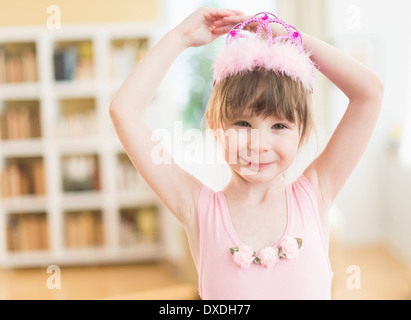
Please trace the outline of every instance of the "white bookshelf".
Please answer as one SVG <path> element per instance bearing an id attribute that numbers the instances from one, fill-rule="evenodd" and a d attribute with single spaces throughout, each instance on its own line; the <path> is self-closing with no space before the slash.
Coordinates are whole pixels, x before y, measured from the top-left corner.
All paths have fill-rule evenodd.
<path id="1" fill-rule="evenodd" d="M 126 177 L 128 188 L 119 187 L 119 162 L 124 161 L 126 155 L 113 129 L 108 110 L 112 97 L 122 83 L 122 79 L 113 77 L 112 68 L 112 49 L 128 42 L 131 47 L 137 40 L 146 39 L 147 49 L 155 43 L 160 33 L 154 23 L 134 24 L 73 25 L 57 30 L 50 30 L 41 26 L 0 29 L 0 47 L 6 52 L 10 46 L 28 43 L 34 48 L 38 81 L 0 82 L 0 112 L 4 113 L 8 105 L 16 103 L 23 105 L 29 101 L 38 102 L 41 136 L 33 138 L 0 139 L 0 172 L 5 172 L 10 164 L 29 159 L 41 159 L 43 166 L 45 190 L 44 194 L 29 194 L 5 195 L 1 188 L 6 188 L 2 181 L 0 188 L 1 194 L 0 213 L 0 265 L 6 267 L 46 266 L 51 264 L 69 265 L 145 261 L 163 259 L 165 252 L 164 226 L 168 224 L 163 217 L 170 214 L 136 170 L 136 177 Z M 92 51 L 92 79 L 55 80 L 54 54 L 63 44 L 83 42 L 88 42 Z M 128 209 L 135 210 L 137 221 L 140 210 L 145 208 L 155 208 L 155 236 L 150 236 L 150 241 L 135 240 L 124 244 L 125 228 L 121 212 Z M 93 106 L 84 108 L 94 112 L 94 134 L 82 133 L 73 137 L 62 135 L 61 122 L 62 114 L 69 112 L 74 105 L 91 102 Z M 85 242 L 77 246 L 68 246 L 67 233 L 81 232 L 68 224 L 70 212 L 94 212 L 97 216 L 89 218 L 95 223 L 100 219 L 101 225 L 98 230 L 99 243 Z M 67 174 L 64 159 L 75 159 L 69 165 L 71 174 L 81 171 L 84 165 L 79 162 L 88 155 L 93 157 L 97 171 L 98 188 L 69 190 L 64 190 L 63 175 Z M 34 221 L 47 220 L 45 232 L 48 245 L 39 249 L 30 241 L 20 248 L 11 239 L 22 242 L 19 237 L 27 238 L 21 221 L 28 217 Z M 149 115 L 156 113 L 156 102 L 161 101 L 161 89 L 154 100 L 147 117 L 148 124 L 156 127 L 156 118 Z M 80 121 L 74 117 L 65 123 L 68 128 Z M 118 50 L 118 55 L 131 53 Z M 128 67 L 123 65 L 122 72 Z"/>

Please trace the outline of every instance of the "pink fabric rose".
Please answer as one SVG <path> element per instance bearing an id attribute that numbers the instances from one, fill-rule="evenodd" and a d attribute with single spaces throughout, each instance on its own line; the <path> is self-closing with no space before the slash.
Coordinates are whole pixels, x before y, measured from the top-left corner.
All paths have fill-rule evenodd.
<path id="1" fill-rule="evenodd" d="M 267 268 L 271 268 L 275 266 L 280 260 L 279 256 L 279 252 L 278 248 L 270 247 L 268 247 L 261 250 L 258 255 L 258 259 L 260 260 L 261 265 Z"/>
<path id="2" fill-rule="evenodd" d="M 292 238 L 288 237 L 281 243 L 281 247 L 282 253 L 287 259 L 292 259 L 298 255 L 299 251 L 299 244 L 297 240 L 297 239 Z"/>
<path id="3" fill-rule="evenodd" d="M 254 252 L 250 247 L 246 246 L 240 246 L 237 251 L 233 253 L 233 258 L 236 265 L 242 268 L 245 268 L 249 266 L 254 260 Z"/>

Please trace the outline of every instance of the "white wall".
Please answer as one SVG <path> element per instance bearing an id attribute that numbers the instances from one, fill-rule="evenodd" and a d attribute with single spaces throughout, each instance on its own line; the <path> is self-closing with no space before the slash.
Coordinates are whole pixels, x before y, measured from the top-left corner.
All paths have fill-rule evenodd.
<path id="1" fill-rule="evenodd" d="M 385 84 L 385 93 L 382 113 L 369 147 L 336 202 L 344 218 L 342 241 L 347 244 L 364 244 L 383 242 L 396 246 L 403 242 L 410 243 L 409 220 L 410 210 L 411 194 L 406 188 L 411 182 L 410 176 L 396 159 L 392 163 L 387 154 L 387 147 L 390 131 L 394 125 L 402 122 L 410 105 L 409 97 L 410 41 L 411 21 L 409 17 L 411 2 L 406 0 L 358 0 L 354 1 L 338 0 L 327 0 L 327 12 L 328 40 L 340 47 L 362 48 L 368 57 L 368 65 L 381 77 Z M 330 131 L 335 127 L 346 107 L 346 98 L 336 90 L 332 90 L 329 97 L 330 107 Z M 409 257 L 411 250 L 401 249 L 400 258 Z M 405 233 L 404 228 L 409 229 Z"/>
<path id="2" fill-rule="evenodd" d="M 387 162 L 384 168 L 384 177 L 383 182 L 386 187 L 386 193 L 382 209 L 383 211 L 381 229 L 382 239 L 386 248 L 395 256 L 399 257 L 406 264 L 411 267 L 411 252 L 410 247 L 411 235 L 410 231 L 411 223 L 411 193 L 410 189 L 411 175 L 411 170 L 405 168 L 398 165 L 397 161 L 393 160 Z"/>

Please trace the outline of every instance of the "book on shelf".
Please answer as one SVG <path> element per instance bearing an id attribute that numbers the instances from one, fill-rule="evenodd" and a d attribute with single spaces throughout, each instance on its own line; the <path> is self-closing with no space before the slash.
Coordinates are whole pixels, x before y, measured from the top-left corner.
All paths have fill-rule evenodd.
<path id="1" fill-rule="evenodd" d="M 7 251 L 25 251 L 44 250 L 49 248 L 49 242 L 48 231 L 47 218 L 45 213 L 34 213 L 30 214 L 26 213 L 13 213 L 8 215 L 7 228 L 6 227 L 7 239 Z"/>
<path id="2" fill-rule="evenodd" d="M 59 138 L 76 138 L 93 137 L 97 136 L 97 125 L 96 112 L 93 110 L 84 110 L 86 111 L 72 113 L 61 115 L 58 121 L 57 126 L 57 134 Z"/>
<path id="3" fill-rule="evenodd" d="M 37 65 L 35 49 L 34 45 L 16 44 L 11 45 L 13 46 L 7 45 L 0 46 L 0 83 L 36 82 L 37 80 Z"/>
<path id="4" fill-rule="evenodd" d="M 84 42 L 74 43 L 56 48 L 54 52 L 54 76 L 55 80 L 66 80 L 93 79 L 93 56 L 92 43 L 89 41 L 82 41 Z"/>
<path id="5" fill-rule="evenodd" d="M 73 248 L 88 247 L 99 246 L 103 245 L 103 230 L 101 214 L 99 211 L 80 211 L 76 212 L 65 212 L 65 243 L 68 248 Z"/>
<path id="6" fill-rule="evenodd" d="M 59 102 L 59 107 L 58 120 L 55 129 L 56 134 L 59 138 L 74 139 L 92 137 L 96 137 L 98 133 L 97 130 L 97 114 L 96 110 L 97 108 L 95 98 L 91 97 L 92 98 L 81 98 L 61 99 Z"/>
<path id="7" fill-rule="evenodd" d="M 8 162 L 1 173 L 1 194 L 3 198 L 15 197 L 27 195 L 31 195 L 40 196 L 45 195 L 46 191 L 45 182 L 45 176 L 43 160 L 39 158 L 33 159 L 26 159 L 23 158 L 19 159 L 14 159 Z"/>
<path id="8" fill-rule="evenodd" d="M 97 161 L 97 157 L 94 155 L 71 155 L 69 156 L 64 156 L 62 160 L 62 164 L 63 174 L 62 178 L 63 182 L 63 190 L 67 192 L 75 191 L 94 191 L 100 189 L 100 176 L 99 169 Z"/>
<path id="9" fill-rule="evenodd" d="M 76 66 L 75 73 L 75 79 L 92 79 L 94 75 L 93 74 L 93 49 L 91 41 L 83 41 L 78 44 L 78 62 Z"/>
<path id="10" fill-rule="evenodd" d="M 33 106 L 29 104 L 24 104 L 24 102 L 19 102 L 18 104 L 14 104 L 10 106 L 5 106 L 0 116 L 1 137 L 3 140 L 24 139 L 37 138 L 41 136 L 41 128 L 40 121 L 39 108 Z"/>
<path id="11" fill-rule="evenodd" d="M 21 57 L 22 71 L 22 75 L 23 81 L 33 82 L 37 81 L 37 68 L 36 57 L 35 53 L 33 49 L 28 47 L 24 47 L 22 50 Z"/>
<path id="12" fill-rule="evenodd" d="M 123 193 L 131 193 L 139 191 L 139 183 L 142 178 L 132 163 L 129 159 L 127 155 L 119 155 L 117 163 L 117 186 L 119 191 Z"/>
<path id="13" fill-rule="evenodd" d="M 55 80 L 72 80 L 74 77 L 75 67 L 77 63 L 77 52 L 75 47 L 70 47 L 64 49 L 56 50 L 54 53 L 54 70 Z"/>
<path id="14" fill-rule="evenodd" d="M 6 66 L 6 62 L 5 51 L 4 46 L 3 48 L 0 44 L 0 84 L 7 82 L 6 75 L 6 70 L 5 72 Z"/>
<path id="15" fill-rule="evenodd" d="M 137 245 L 143 243 L 152 243 L 156 241 L 158 236 L 158 218 L 157 211 L 155 207 L 140 207 L 142 208 L 124 209 L 120 211 L 120 243 L 123 245 Z"/>
<path id="16" fill-rule="evenodd" d="M 118 80 L 122 81 L 126 78 L 138 61 L 140 61 L 148 51 L 148 39 L 144 38 L 139 39 L 133 39 L 117 40 L 113 41 L 112 46 L 111 58 L 112 62 L 112 75 L 114 80 Z"/>
<path id="17" fill-rule="evenodd" d="M 149 241 L 154 241 L 156 236 L 157 236 L 157 222 L 158 218 L 156 209 L 154 208 L 149 207 L 145 208 L 139 208 L 137 212 L 136 218 L 136 222 L 138 230 L 139 230 L 143 237 Z"/>

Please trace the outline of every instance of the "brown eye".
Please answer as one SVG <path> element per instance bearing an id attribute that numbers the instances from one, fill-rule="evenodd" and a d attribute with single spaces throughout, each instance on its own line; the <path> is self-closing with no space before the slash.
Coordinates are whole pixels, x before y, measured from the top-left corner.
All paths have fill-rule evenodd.
<path id="1" fill-rule="evenodd" d="M 287 127 L 286 125 L 282 124 L 275 124 L 273 127 L 274 129 L 279 130 L 286 129 Z"/>
<path id="2" fill-rule="evenodd" d="M 244 121 L 239 121 L 235 123 L 235 125 L 242 126 L 250 126 L 250 124 L 248 122 Z"/>

